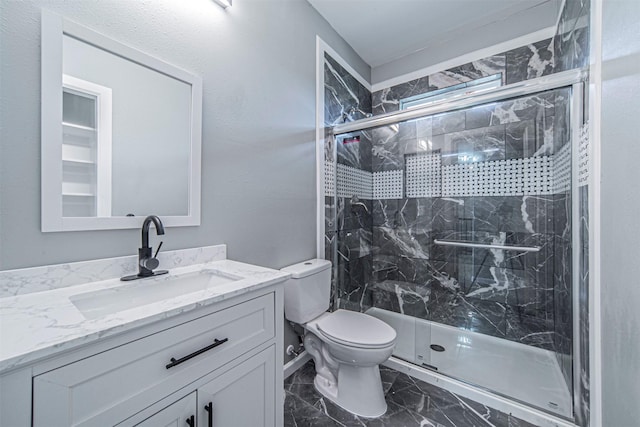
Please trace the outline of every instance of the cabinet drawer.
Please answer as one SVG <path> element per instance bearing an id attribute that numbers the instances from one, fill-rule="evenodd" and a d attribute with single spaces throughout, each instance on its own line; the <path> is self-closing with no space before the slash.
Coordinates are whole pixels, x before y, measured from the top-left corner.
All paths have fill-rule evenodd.
<path id="1" fill-rule="evenodd" d="M 98 426 L 113 425 L 194 381 L 258 345 L 274 337 L 274 293 L 263 296 L 146 337 L 43 374 L 34 378 L 34 426 Z M 218 340 L 225 340 L 223 343 L 204 351 Z"/>

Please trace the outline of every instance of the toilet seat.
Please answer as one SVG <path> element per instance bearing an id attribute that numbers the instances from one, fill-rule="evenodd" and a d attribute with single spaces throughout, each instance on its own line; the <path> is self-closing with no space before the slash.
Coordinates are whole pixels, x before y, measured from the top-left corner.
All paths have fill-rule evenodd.
<path id="1" fill-rule="evenodd" d="M 362 313 L 340 309 L 321 317 L 315 324 L 316 328 L 326 339 L 346 346 L 360 348 L 383 348 L 393 344 L 396 338 L 396 331 L 386 323 L 372 316 Z"/>

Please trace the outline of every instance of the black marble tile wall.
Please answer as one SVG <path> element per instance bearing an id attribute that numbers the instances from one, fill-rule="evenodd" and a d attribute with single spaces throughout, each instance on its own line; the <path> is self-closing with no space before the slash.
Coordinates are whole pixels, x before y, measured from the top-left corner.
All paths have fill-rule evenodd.
<path id="1" fill-rule="evenodd" d="M 576 410 L 577 421 L 581 426 L 585 426 L 589 425 L 590 413 L 590 377 L 589 364 L 590 360 L 589 353 L 589 247 L 589 212 L 588 208 L 589 204 L 589 186 L 582 186 L 579 189 L 580 223 L 580 238 L 581 242 L 580 249 L 580 264 L 578 290 L 579 330 L 579 352 L 577 356 L 580 368 L 576 391 L 579 398 Z"/>
<path id="2" fill-rule="evenodd" d="M 506 84 L 510 84 L 530 79 L 544 76 L 555 72 L 554 43 L 554 39 L 552 38 L 511 50 L 505 53 L 506 59 L 506 76 L 505 80 Z"/>
<path id="3" fill-rule="evenodd" d="M 363 297 L 372 274 L 371 235 L 373 205 L 371 200 L 362 200 L 366 208 L 352 208 L 349 198 L 330 196 L 325 196 L 325 226 L 326 258 L 333 262 L 332 281 L 332 303 L 334 308 L 338 308 L 340 301 L 358 302 L 354 309 L 359 310 L 368 304 Z M 361 119 L 371 113 L 371 93 L 354 77 L 327 54 L 325 54 L 324 74 L 325 84 L 325 123 L 327 127 L 325 135 L 325 159 L 366 171 L 372 171 L 372 135 L 366 131 L 335 137 L 329 132 L 330 127 L 336 124 Z"/>
<path id="4" fill-rule="evenodd" d="M 560 367 L 568 387 L 572 387 L 573 336 L 573 313 L 572 264 L 572 239 L 570 226 L 571 220 L 571 194 L 567 192 L 554 195 L 555 234 L 554 245 L 555 254 L 554 259 L 554 281 L 555 285 L 554 296 L 554 338 L 555 348 Z"/>
<path id="5" fill-rule="evenodd" d="M 579 251 L 578 297 L 577 317 L 579 324 L 579 336 L 573 338 L 578 340 L 578 354 L 572 354 L 579 369 L 576 393 L 578 397 L 575 411 L 577 424 L 584 426 L 589 424 L 589 309 L 589 229 L 588 186 L 581 186 L 576 196 L 579 200 L 580 222 L 578 226 L 580 246 L 572 249 Z M 587 66 L 589 62 L 589 26 L 591 2 L 587 0 L 567 0 L 561 13 L 553 45 L 557 71 L 563 71 Z M 569 314 L 561 311 L 558 315 L 557 336 L 559 361 L 568 384 L 572 384 L 574 375 L 567 360 L 572 351 L 571 343 L 566 339 L 572 335 L 571 322 L 563 322 Z M 566 247 L 569 237 L 565 230 L 561 242 Z M 569 140 L 569 132 L 555 136 Z M 571 252 L 570 245 L 562 256 L 569 257 Z M 568 295 L 560 293 L 559 298 L 568 299 Z M 568 275 L 566 271 L 557 273 L 557 276 Z M 571 283 L 567 277 L 565 283 Z"/>
<path id="6" fill-rule="evenodd" d="M 576 393 L 578 397 L 575 411 L 577 424 L 585 426 L 589 424 L 590 411 L 589 344 L 589 240 L 588 220 L 589 216 L 588 203 L 588 186 L 580 186 L 578 191 L 580 223 L 578 227 L 580 246 L 572 249 L 579 251 L 579 269 L 577 289 L 578 293 L 578 306 L 579 336 L 574 338 L 579 340 L 578 353 L 573 355 L 575 362 L 579 368 Z M 560 18 L 554 41 L 554 55 L 556 59 L 556 69 L 560 71 L 589 66 L 589 45 L 590 1 L 586 0 L 566 0 Z M 573 375 L 566 361 L 566 354 L 570 354 L 571 347 L 568 343 L 559 353 L 559 359 L 568 384 L 573 380 Z M 568 330 L 570 325 L 565 325 L 566 329 L 557 334 L 559 339 L 563 339 L 573 332 Z M 567 133 L 564 137 L 568 139 Z"/>
<path id="7" fill-rule="evenodd" d="M 400 107 L 400 100 L 485 77 L 500 74 L 503 84 L 510 84 L 550 74 L 558 71 L 555 66 L 555 56 L 557 51 L 555 39 L 552 38 L 524 46 L 499 54 L 458 66 L 404 83 L 377 91 L 372 94 L 373 114 L 375 115 L 398 111 Z M 565 50 L 569 48 L 563 46 Z"/>
<path id="8" fill-rule="evenodd" d="M 561 13 L 553 45 L 557 71 L 563 71 L 571 69 L 583 67 L 589 65 L 589 35 L 590 13 L 590 1 L 586 0 L 567 0 Z"/>
<path id="9" fill-rule="evenodd" d="M 361 119 L 371 112 L 371 93 L 353 76 L 329 55 L 325 53 L 324 79 L 325 91 L 325 124 L 330 125 Z"/>
<path id="10" fill-rule="evenodd" d="M 325 234 L 324 244 L 325 252 L 325 259 L 332 261 L 331 280 L 331 284 L 330 305 L 332 309 L 338 308 L 337 281 L 338 275 L 337 252 L 337 247 L 338 239 L 336 231 L 327 231 Z"/>
<path id="11" fill-rule="evenodd" d="M 324 75 L 324 83 L 325 87 L 324 94 L 324 123 L 329 128 L 337 124 L 364 118 L 372 112 L 370 91 L 365 87 L 354 77 L 334 60 L 330 55 L 325 54 Z M 347 135 L 343 135 L 339 138 L 331 138 L 327 130 L 325 146 L 336 143 L 337 162 L 346 165 L 365 170 L 371 170 L 371 136 L 366 132 L 359 132 Z M 325 158 L 330 159 L 334 154 L 326 153 Z"/>
<path id="12" fill-rule="evenodd" d="M 354 133 L 338 135 L 335 139 L 336 144 L 337 162 L 339 163 L 359 169 L 368 171 L 372 171 L 372 139 L 373 135 L 369 132 L 365 131 L 352 132 Z"/>
<path id="13" fill-rule="evenodd" d="M 489 196 L 409 198 L 367 201 L 368 213 L 353 212 L 347 199 L 338 199 L 339 280 L 340 306 L 361 310 L 374 306 L 551 350 L 571 351 L 571 332 L 570 245 L 564 243 L 569 237 L 569 198 L 565 195 L 546 194 L 521 196 Z M 555 119 L 556 111 L 563 115 L 568 101 L 567 90 L 557 90 L 371 130 L 373 172 L 405 168 L 406 154 L 438 152 L 444 165 L 483 161 L 528 157 L 554 154 L 569 139 L 560 137 L 557 143 L 555 127 L 567 124 Z M 465 240 L 477 242 L 540 247 L 540 252 L 519 253 L 511 251 L 463 248 L 435 245 L 434 239 Z M 373 269 L 368 276 L 361 270 L 369 266 Z M 422 80 L 412 87 L 420 87 Z"/>
<path id="14" fill-rule="evenodd" d="M 473 158 L 472 162 L 512 159 L 554 154 L 569 141 L 568 123 L 565 118 L 568 113 L 569 89 L 561 89 L 520 98 L 476 107 L 465 110 L 441 114 L 426 118 L 372 129 L 368 132 L 371 136 L 372 150 L 372 172 L 403 169 L 405 165 L 405 155 L 417 153 L 434 153 L 437 149 L 441 153 L 443 166 L 466 163 Z"/>

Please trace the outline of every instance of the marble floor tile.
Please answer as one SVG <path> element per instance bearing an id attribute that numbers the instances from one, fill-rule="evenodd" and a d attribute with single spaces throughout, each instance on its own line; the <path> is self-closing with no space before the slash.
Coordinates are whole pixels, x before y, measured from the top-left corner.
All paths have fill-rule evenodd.
<path id="1" fill-rule="evenodd" d="M 384 415 L 375 419 L 361 418 L 346 411 L 331 402 L 316 391 L 313 385 L 313 380 L 315 373 L 313 361 L 309 361 L 301 369 L 285 380 L 285 391 L 286 395 L 284 409 L 286 427 L 320 426 L 363 427 L 475 427 L 483 426 L 492 427 L 534 427 L 530 423 L 432 385 L 385 367 L 381 367 L 381 373 L 388 409 Z"/>

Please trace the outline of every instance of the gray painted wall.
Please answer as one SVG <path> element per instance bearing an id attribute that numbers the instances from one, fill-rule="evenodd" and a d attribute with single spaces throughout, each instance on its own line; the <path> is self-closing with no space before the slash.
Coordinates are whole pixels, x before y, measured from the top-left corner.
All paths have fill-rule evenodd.
<path id="1" fill-rule="evenodd" d="M 315 256 L 315 38 L 317 33 L 367 79 L 370 75 L 369 68 L 305 0 L 241 0 L 225 11 L 210 0 L 171 1 L 82 1 L 0 1 L 1 149 L 0 170 L 0 269 L 6 269 L 134 254 L 140 243 L 139 230 L 50 233 L 40 232 L 40 6 L 46 8 L 202 77 L 204 82 L 203 121 L 202 226 L 171 228 L 163 238 L 167 250 L 227 242 L 229 258 L 276 268 Z"/>
<path id="2" fill-rule="evenodd" d="M 603 38 L 601 140 L 601 257 L 602 396 L 603 410 L 603 426 L 629 427 L 638 425 L 640 418 L 640 363 L 638 359 L 640 354 L 640 267 L 638 260 L 640 235 L 637 216 L 640 211 L 640 194 L 637 189 L 640 178 L 640 170 L 637 166 L 637 160 L 640 156 L 640 145 L 638 141 L 638 119 L 640 113 L 640 4 L 637 0 L 603 1 Z"/>

